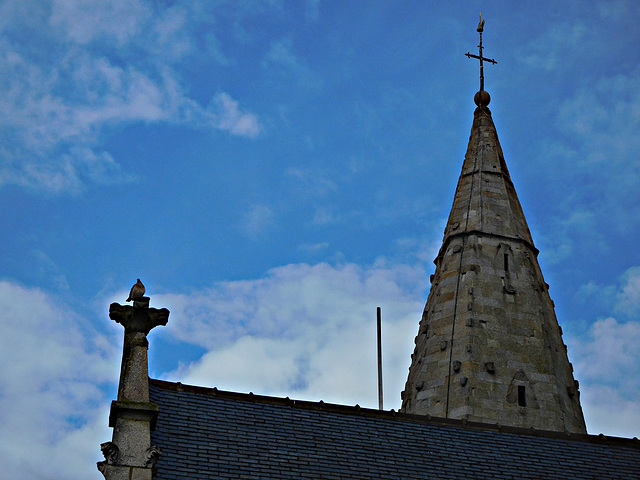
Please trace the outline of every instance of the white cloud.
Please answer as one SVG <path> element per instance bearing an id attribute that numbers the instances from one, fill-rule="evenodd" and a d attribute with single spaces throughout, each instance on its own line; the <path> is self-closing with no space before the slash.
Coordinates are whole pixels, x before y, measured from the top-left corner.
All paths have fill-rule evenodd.
<path id="1" fill-rule="evenodd" d="M 575 378 L 581 382 L 581 400 L 589 433 L 603 433 L 616 436 L 631 437 L 637 436 L 640 431 L 640 405 L 637 400 L 640 396 L 640 380 L 636 373 L 640 367 L 640 323 L 636 319 L 640 304 L 640 267 L 631 267 L 621 275 L 618 285 L 599 285 L 592 281 L 580 287 L 580 293 L 586 296 L 585 303 L 591 303 L 614 311 L 622 317 L 631 320 L 624 322 L 610 316 L 593 322 L 588 331 L 579 337 L 567 337 L 570 357 L 573 361 L 575 369 Z"/>
<path id="2" fill-rule="evenodd" d="M 638 436 L 640 429 L 640 406 L 637 401 L 640 396 L 640 381 L 636 373 L 640 365 L 640 351 L 638 347 L 640 340 L 640 322 L 619 323 L 616 319 L 610 317 L 594 322 L 586 336 L 580 339 L 571 339 L 570 355 L 574 358 L 575 376 L 581 383 L 581 401 L 585 415 L 587 426 L 590 433 L 604 433 L 610 435 L 628 437 Z"/>
<path id="3" fill-rule="evenodd" d="M 293 391 L 302 359 L 297 357 L 303 352 L 297 351 L 299 345 L 282 339 L 272 338 L 258 338 L 248 335 L 239 338 L 233 343 L 227 347 L 216 351 L 209 351 L 196 363 L 172 375 L 184 383 L 199 385 L 211 385 L 213 380 L 218 385 L 234 385 L 233 389 L 247 392 L 256 389 L 271 392 L 280 392 Z"/>
<path id="4" fill-rule="evenodd" d="M 610 382 L 625 386 L 635 385 L 635 389 L 640 393 L 640 384 L 635 375 L 630 375 L 640 364 L 640 351 L 637 347 L 640 342 L 640 322 L 619 323 L 615 318 L 611 317 L 594 322 L 585 338 L 579 343 L 579 357 L 582 362 L 586 362 L 583 369 L 584 380 L 597 380 L 601 382 Z"/>
<path id="5" fill-rule="evenodd" d="M 637 396 L 633 398 L 622 396 L 617 388 L 595 384 L 591 384 L 586 388 L 582 388 L 581 401 L 589 433 L 594 434 L 603 433 L 607 435 L 628 438 L 638 437 L 640 430 L 640 404 Z"/>
<path id="6" fill-rule="evenodd" d="M 39 290 L 26 288 L 7 281 L 0 281 L 0 308 L 3 314 L 0 320 L 3 334 L 0 338 L 0 361 L 4 367 L 0 370 L 0 423 L 4 432 L 0 439 L 0 460 L 4 477 L 15 479 L 76 478 L 89 478 L 96 475 L 95 462 L 101 460 L 99 444 L 111 438 L 107 425 L 109 401 L 100 386 L 112 385 L 117 379 L 118 371 L 117 352 L 111 339 L 93 330 L 84 319 L 77 316 L 68 306 L 57 304 L 53 298 Z M 52 477 L 51 462 L 64 457 L 65 462 L 57 462 L 55 473 Z"/>
<path id="7" fill-rule="evenodd" d="M 220 283 L 210 290 L 185 296 L 166 295 L 156 300 L 171 309 L 173 319 L 167 332 L 183 341 L 197 344 L 209 350 L 201 359 L 168 375 L 173 380 L 234 390 L 335 402 L 376 406 L 377 399 L 375 329 L 376 306 L 383 308 L 383 334 L 386 394 L 387 408 L 398 407 L 422 306 L 423 269 L 406 265 L 389 265 L 382 261 L 367 269 L 351 264 L 334 267 L 327 264 L 310 265 L 298 264 L 272 269 L 260 280 Z"/>

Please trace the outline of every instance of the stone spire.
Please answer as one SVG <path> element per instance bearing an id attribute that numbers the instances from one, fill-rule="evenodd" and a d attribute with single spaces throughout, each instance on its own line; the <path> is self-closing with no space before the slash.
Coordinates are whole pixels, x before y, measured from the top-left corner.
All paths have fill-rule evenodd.
<path id="1" fill-rule="evenodd" d="M 475 95 L 476 107 L 468 146 L 441 248 L 435 261 L 436 269 L 420 325 L 404 392 L 402 412 L 545 430 L 586 433 L 578 390 L 549 293 L 537 260 L 538 251 L 535 247 L 505 161 L 488 105 L 489 94 L 482 89 Z"/>
<path id="2" fill-rule="evenodd" d="M 98 468 L 103 474 L 106 480 L 152 480 L 152 469 L 161 453 L 159 448 L 150 444 L 150 433 L 155 426 L 158 410 L 158 406 L 149 400 L 148 359 L 147 355 L 148 343 L 146 337 L 150 330 L 159 325 L 165 326 L 168 320 L 169 312 L 166 308 L 161 309 L 149 308 L 149 297 L 137 296 L 133 299 L 133 306 L 123 306 L 117 303 L 110 304 L 109 317 L 125 328 L 123 354 L 117 401 L 112 402 L 109 422 L 109 426 L 114 428 L 112 441 L 103 443 L 101 448 L 106 460 L 98 463 Z"/>

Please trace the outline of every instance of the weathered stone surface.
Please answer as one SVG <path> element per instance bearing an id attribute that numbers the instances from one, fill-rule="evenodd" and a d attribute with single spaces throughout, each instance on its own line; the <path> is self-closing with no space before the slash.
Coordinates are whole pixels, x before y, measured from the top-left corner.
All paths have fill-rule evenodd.
<path id="1" fill-rule="evenodd" d="M 537 260 L 537 252 L 508 171 L 489 110 L 479 107 L 475 113 L 469 144 L 441 248 L 435 261 L 436 269 L 419 330 L 429 334 L 417 336 L 413 359 L 406 385 L 402 408 L 405 412 L 548 430 L 586 433 L 579 397 L 551 300 Z M 418 392 L 414 386 L 423 381 L 424 388 Z"/>

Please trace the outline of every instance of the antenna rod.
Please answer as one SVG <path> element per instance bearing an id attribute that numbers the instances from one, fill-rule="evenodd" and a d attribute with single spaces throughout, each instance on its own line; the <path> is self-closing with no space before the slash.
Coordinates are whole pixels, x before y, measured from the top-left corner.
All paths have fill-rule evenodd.
<path id="1" fill-rule="evenodd" d="M 383 390 L 382 367 L 382 352 L 381 329 L 381 307 L 377 307 L 377 346 L 378 368 L 378 388 L 379 406 L 379 410 L 383 410 Z"/>

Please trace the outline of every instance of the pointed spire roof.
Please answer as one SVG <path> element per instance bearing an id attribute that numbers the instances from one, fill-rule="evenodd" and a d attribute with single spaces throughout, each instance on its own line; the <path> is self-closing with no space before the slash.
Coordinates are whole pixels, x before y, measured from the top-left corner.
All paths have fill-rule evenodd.
<path id="1" fill-rule="evenodd" d="M 481 88 L 474 98 L 476 105 L 468 146 L 441 248 L 435 261 L 436 268 L 420 325 L 403 397 L 402 412 L 546 430 L 586 433 L 578 390 L 549 293 L 537 260 L 538 251 L 535 247 L 505 161 L 488 105 L 491 97 L 484 89 L 483 69 L 482 40 L 483 20 L 477 29 L 480 34 L 480 55 L 466 55 L 480 60 Z"/>
<path id="2" fill-rule="evenodd" d="M 499 236 L 520 240 L 529 244 L 531 248 L 537 252 L 535 247 L 507 167 L 488 105 L 491 99 L 489 93 L 484 90 L 484 62 L 497 64 L 496 60 L 484 57 L 482 37 L 485 21 L 480 18 L 477 30 L 479 34 L 478 56 L 467 52 L 466 57 L 479 59 L 480 75 L 480 90 L 473 96 L 476 107 L 468 146 L 450 217 L 445 232 L 443 248 L 450 237 L 473 232 Z"/>
<path id="3" fill-rule="evenodd" d="M 548 288 L 537 261 L 538 251 L 535 247 L 505 161 L 490 111 L 482 101 L 475 110 L 468 147 L 441 248 L 435 261 L 436 269 L 420 326 L 404 392 L 402 412 L 554 431 L 586 432 L 578 391 Z"/>
<path id="4" fill-rule="evenodd" d="M 537 253 L 534 243 L 507 167 L 490 110 L 485 106 L 480 105 L 476 108 L 467 150 L 449 218 L 447 223 L 442 249 L 446 247 L 453 238 L 474 233 L 487 235 L 524 242 Z"/>

